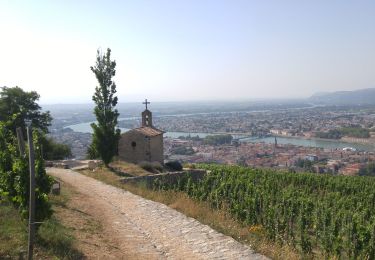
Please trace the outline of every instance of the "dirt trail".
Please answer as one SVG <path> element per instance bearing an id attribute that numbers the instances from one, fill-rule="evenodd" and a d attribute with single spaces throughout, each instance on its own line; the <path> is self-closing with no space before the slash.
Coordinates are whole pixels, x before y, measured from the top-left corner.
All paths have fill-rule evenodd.
<path id="1" fill-rule="evenodd" d="M 163 204 L 154 202 L 80 174 L 71 170 L 54 168 L 48 168 L 47 172 L 51 175 L 57 177 L 77 190 L 86 201 L 86 209 L 93 218 L 100 221 L 103 228 L 103 235 L 108 237 L 116 251 L 112 258 L 137 259 L 267 259 L 263 256 L 255 253 L 248 247 L 236 241 L 232 238 L 219 233 L 207 226 L 174 210 Z M 102 255 L 89 255 L 88 258 L 100 258 Z"/>

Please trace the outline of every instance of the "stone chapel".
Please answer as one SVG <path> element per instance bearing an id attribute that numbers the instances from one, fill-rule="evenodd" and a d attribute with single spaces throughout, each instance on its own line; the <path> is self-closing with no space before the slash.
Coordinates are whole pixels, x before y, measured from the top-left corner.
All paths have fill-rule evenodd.
<path id="1" fill-rule="evenodd" d="M 148 110 L 147 105 L 151 103 L 146 100 L 142 103 L 146 105 L 146 109 L 142 113 L 142 120 L 141 127 L 130 130 L 122 134 L 119 142 L 118 151 L 120 159 L 129 162 L 134 163 L 138 163 L 143 161 L 164 163 L 163 144 L 163 136 L 164 132 L 154 127 L 152 121 L 152 112 Z"/>

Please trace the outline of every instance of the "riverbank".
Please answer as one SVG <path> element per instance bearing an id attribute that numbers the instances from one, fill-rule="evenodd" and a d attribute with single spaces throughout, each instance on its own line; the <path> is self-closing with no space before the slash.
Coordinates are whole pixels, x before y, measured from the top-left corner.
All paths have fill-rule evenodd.
<path id="1" fill-rule="evenodd" d="M 371 148 L 375 150 L 375 139 L 371 138 L 366 139 L 362 138 L 342 137 L 344 138 L 338 139 L 332 139 L 313 137 L 297 136 L 293 136 L 275 135 L 276 134 L 272 135 L 278 138 L 285 138 L 298 139 L 312 141 L 318 141 L 335 143 L 340 144 L 347 144 L 347 146 L 354 145 L 364 145 L 369 148 Z"/>

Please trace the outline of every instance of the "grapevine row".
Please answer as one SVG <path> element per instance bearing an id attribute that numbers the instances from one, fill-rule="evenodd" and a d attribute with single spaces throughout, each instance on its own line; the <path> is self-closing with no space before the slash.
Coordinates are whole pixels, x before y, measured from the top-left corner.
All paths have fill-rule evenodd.
<path id="1" fill-rule="evenodd" d="M 304 254 L 310 254 L 316 252 L 323 252 L 328 258 L 333 256 L 356 259 L 375 259 L 375 178 L 367 177 L 332 176 L 325 175 L 288 173 L 262 169 L 255 169 L 236 166 L 208 165 L 199 165 L 210 172 L 200 182 L 193 182 L 188 178 L 181 178 L 178 183 L 172 184 L 159 180 L 155 182 L 155 189 L 173 189 L 186 192 L 192 198 L 209 202 L 212 207 L 216 208 L 227 207 L 233 216 L 248 226 L 261 225 L 270 240 L 280 243 L 288 243 Z"/>

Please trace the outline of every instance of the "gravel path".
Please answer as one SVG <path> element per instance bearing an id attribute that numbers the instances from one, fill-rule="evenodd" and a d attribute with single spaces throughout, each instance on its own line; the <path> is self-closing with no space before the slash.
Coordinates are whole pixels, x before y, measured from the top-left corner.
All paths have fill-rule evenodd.
<path id="1" fill-rule="evenodd" d="M 46 172 L 73 186 L 79 192 L 88 197 L 89 202 L 95 201 L 93 206 L 98 217 L 106 222 L 105 226 L 113 230 L 113 235 L 119 242 L 118 247 L 137 259 L 267 259 L 263 256 L 255 253 L 248 247 L 236 241 L 232 238 L 217 232 L 208 226 L 203 224 L 176 211 L 163 204 L 151 201 L 118 188 L 108 185 L 68 169 L 48 168 Z"/>

